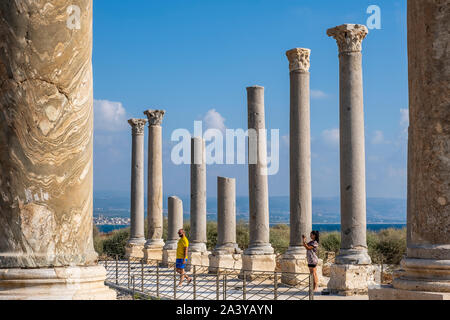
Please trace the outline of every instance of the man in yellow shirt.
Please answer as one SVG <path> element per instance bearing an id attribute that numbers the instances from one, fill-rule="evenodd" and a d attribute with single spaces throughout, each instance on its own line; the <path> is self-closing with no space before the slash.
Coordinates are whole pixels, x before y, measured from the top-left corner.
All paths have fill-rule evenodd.
<path id="1" fill-rule="evenodd" d="M 185 272 L 185 268 L 187 261 L 189 242 L 186 236 L 185 237 L 185 232 L 182 228 L 178 232 L 179 237 L 180 235 L 180 239 L 178 242 L 176 256 L 176 271 L 180 274 L 181 274 L 179 286 L 182 286 L 185 276 L 187 279 L 189 285 L 192 280 Z"/>

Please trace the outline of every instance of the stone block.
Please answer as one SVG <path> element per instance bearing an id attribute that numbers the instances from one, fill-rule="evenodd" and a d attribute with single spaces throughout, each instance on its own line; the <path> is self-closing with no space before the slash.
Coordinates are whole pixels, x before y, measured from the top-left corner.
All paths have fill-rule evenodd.
<path id="1" fill-rule="evenodd" d="M 128 244 L 125 248 L 125 256 L 128 260 L 128 258 L 133 259 L 140 259 L 144 258 L 144 245 L 142 245 Z"/>
<path id="2" fill-rule="evenodd" d="M 370 300 L 450 300 L 450 293 L 440 292 L 413 291 L 407 290 L 397 289 L 392 286 L 384 285 L 386 286 L 375 286 L 369 287 L 368 293 Z"/>
<path id="3" fill-rule="evenodd" d="M 355 295 L 363 295 L 368 293 L 368 287 L 375 285 L 380 284 L 380 269 L 378 266 L 370 265 L 348 265 L 332 264 L 330 272 L 330 279 L 328 283 L 328 290 L 333 294 L 337 294 L 346 296 Z"/>
<path id="4" fill-rule="evenodd" d="M 242 280 L 244 271 L 246 272 L 246 279 L 250 281 L 256 277 L 258 273 L 262 273 L 266 272 L 273 273 L 275 272 L 276 264 L 276 254 L 256 255 L 247 255 L 243 254 L 242 257 L 242 268 L 239 276 Z M 273 275 L 270 276 L 273 277 Z"/>
<path id="5" fill-rule="evenodd" d="M 303 281 L 305 281 L 305 277 L 309 276 L 310 272 L 308 265 L 307 258 L 303 255 L 294 255 L 289 254 L 283 255 L 280 262 L 281 266 L 282 275 L 281 279 L 282 283 L 290 285 L 296 285 Z M 323 260 L 319 259 L 319 262 L 317 266 L 317 274 L 319 278 L 319 285 L 323 283 L 322 278 L 322 272 Z"/>
<path id="6" fill-rule="evenodd" d="M 162 258 L 162 263 L 159 265 L 162 267 L 168 267 L 170 263 L 171 264 L 177 263 L 176 262 L 176 250 L 168 250 L 164 249 L 163 251 Z"/>
<path id="7" fill-rule="evenodd" d="M 163 251 L 162 247 L 158 248 L 145 248 L 143 249 L 144 255 L 144 260 L 148 262 L 155 261 L 162 261 L 163 255 Z"/>
<path id="8" fill-rule="evenodd" d="M 209 272 L 214 273 L 226 271 L 239 270 L 242 268 L 242 254 L 222 254 L 218 255 L 210 254 L 209 257 Z"/>
<path id="9" fill-rule="evenodd" d="M 186 271 L 190 271 L 192 266 L 194 265 L 196 266 L 209 267 L 209 258 L 208 258 L 211 252 L 207 251 L 203 252 L 193 252 L 189 251 L 188 254 L 188 261 L 186 267 Z"/>

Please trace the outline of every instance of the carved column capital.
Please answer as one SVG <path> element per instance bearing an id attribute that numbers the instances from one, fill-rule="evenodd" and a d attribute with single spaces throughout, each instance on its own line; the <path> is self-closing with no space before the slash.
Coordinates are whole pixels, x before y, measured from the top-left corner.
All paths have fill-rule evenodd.
<path id="1" fill-rule="evenodd" d="M 290 72 L 297 71 L 305 72 L 309 72 L 310 64 L 310 57 L 311 51 L 310 49 L 302 48 L 296 48 L 286 52 L 286 55 L 289 61 L 289 66 Z"/>
<path id="2" fill-rule="evenodd" d="M 165 112 L 164 110 L 146 110 L 144 113 L 147 117 L 148 118 L 149 126 L 161 126 Z"/>
<path id="3" fill-rule="evenodd" d="M 144 135 L 145 128 L 145 124 L 149 121 L 145 119 L 141 119 L 131 118 L 133 119 L 129 119 L 128 122 L 131 125 L 132 129 L 132 133 L 135 135 Z"/>
<path id="4" fill-rule="evenodd" d="M 339 49 L 339 54 L 345 53 L 358 52 L 362 52 L 362 42 L 367 35 L 368 34 L 368 30 L 366 26 L 357 24 L 344 24 L 327 30 L 327 35 L 336 39 Z"/>

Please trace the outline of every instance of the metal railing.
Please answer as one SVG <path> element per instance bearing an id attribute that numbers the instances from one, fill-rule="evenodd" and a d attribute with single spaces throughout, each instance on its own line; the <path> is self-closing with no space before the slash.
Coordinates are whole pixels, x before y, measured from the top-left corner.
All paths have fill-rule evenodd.
<path id="1" fill-rule="evenodd" d="M 113 258 L 109 257 L 99 260 L 99 264 L 103 265 L 107 272 L 106 284 L 119 289 L 123 289 L 133 295 L 133 298 L 184 300 L 314 300 L 313 280 L 312 275 L 304 273 L 291 273 L 252 271 L 220 268 L 214 270 L 207 266 L 192 265 L 188 274 L 192 279 L 190 285 L 185 278 L 183 286 L 178 286 L 180 278 L 174 263 L 163 264 L 162 261 L 137 259 L 121 260 L 117 257 Z"/>

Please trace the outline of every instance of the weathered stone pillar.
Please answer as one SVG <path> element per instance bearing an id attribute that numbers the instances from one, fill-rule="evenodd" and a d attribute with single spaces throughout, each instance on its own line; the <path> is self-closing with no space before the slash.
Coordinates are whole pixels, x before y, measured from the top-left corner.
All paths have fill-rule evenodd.
<path id="1" fill-rule="evenodd" d="M 80 15 L 75 25 L 69 23 L 72 1 L 58 1 L 49 6 L 48 1 L 19 1 L 5 0 L 0 2 L 0 41 L 1 45 L 0 66 L 0 299 L 115 299 L 115 293 L 103 285 L 106 275 L 104 268 L 97 265 L 93 242 L 93 100 L 92 73 L 92 0 L 76 0 Z"/>
<path id="2" fill-rule="evenodd" d="M 126 247 L 126 257 L 135 258 L 143 258 L 144 256 L 143 249 L 146 242 L 144 231 L 144 136 L 146 119 L 133 119 L 128 120 L 128 122 L 132 127 L 132 157 L 131 180 L 131 201 L 130 216 L 131 223 L 130 238 Z"/>
<path id="3" fill-rule="evenodd" d="M 176 263 L 176 251 L 179 238 L 178 231 L 183 228 L 183 205 L 182 200 L 177 197 L 173 196 L 168 198 L 168 235 L 167 240 L 163 249 L 163 265 L 166 266 L 170 263 Z"/>
<path id="4" fill-rule="evenodd" d="M 267 166 L 267 155 L 265 123 L 264 102 L 264 88 L 259 86 L 247 87 L 248 99 L 248 119 L 249 141 L 249 215 L 250 240 L 249 247 L 244 252 L 242 259 L 243 266 L 242 267 L 243 271 L 274 271 L 275 267 L 275 259 L 274 250 L 271 245 L 269 239 L 270 234 L 269 221 L 268 187 Z"/>
<path id="5" fill-rule="evenodd" d="M 328 36 L 335 38 L 339 48 L 340 74 L 340 137 L 341 215 L 341 247 L 340 252 L 336 259 L 336 264 L 331 267 L 331 278 L 329 284 L 329 289 L 345 294 L 367 293 L 367 272 L 372 269 L 365 266 L 371 266 L 371 260 L 367 252 L 366 225 L 365 157 L 364 119 L 363 102 L 362 56 L 362 42 L 368 33 L 367 29 L 364 25 L 346 24 L 327 30 Z"/>
<path id="6" fill-rule="evenodd" d="M 144 250 L 144 260 L 162 260 L 162 254 L 164 243 L 162 238 L 163 234 L 163 187 L 162 164 L 162 129 L 161 125 L 164 117 L 165 111 L 161 110 L 148 110 L 143 113 L 147 116 L 149 122 L 148 153 L 148 195 L 147 216 L 148 230 L 147 241 Z"/>
<path id="7" fill-rule="evenodd" d="M 188 264 L 209 266 L 208 254 L 206 245 L 207 241 L 207 231 L 206 192 L 206 164 L 205 143 L 204 139 L 197 137 L 191 138 L 191 188 L 190 211 L 190 244 L 188 254 Z"/>
<path id="8" fill-rule="evenodd" d="M 281 261 L 282 275 L 282 282 L 295 285 L 299 280 L 295 274 L 298 273 L 309 273 L 308 264 L 306 258 L 306 250 L 303 246 L 302 241 L 302 235 L 309 237 L 312 230 L 312 207 L 311 184 L 311 155 L 310 132 L 310 57 L 311 49 L 295 48 L 286 52 L 289 61 L 290 79 L 290 245 L 287 251 L 283 256 Z M 321 275 L 321 269 L 317 272 Z"/>
<path id="9" fill-rule="evenodd" d="M 450 72 L 449 30 L 450 22 L 450 1 L 408 0 L 408 37 L 410 117 L 408 156 L 408 195 L 407 230 L 407 255 L 401 264 L 403 270 L 394 274 L 393 285 L 375 289 L 369 291 L 369 299 L 417 300 L 421 299 L 450 300 L 450 148 L 450 98 L 449 94 Z"/>
<path id="10" fill-rule="evenodd" d="M 216 272 L 221 270 L 221 268 L 230 269 L 241 269 L 242 265 L 241 252 L 236 242 L 236 202 L 235 179 L 220 177 L 218 177 L 217 198 L 217 207 L 218 205 L 217 216 L 218 221 L 217 223 L 218 233 L 217 244 L 211 255 L 209 255 L 209 272 Z"/>

